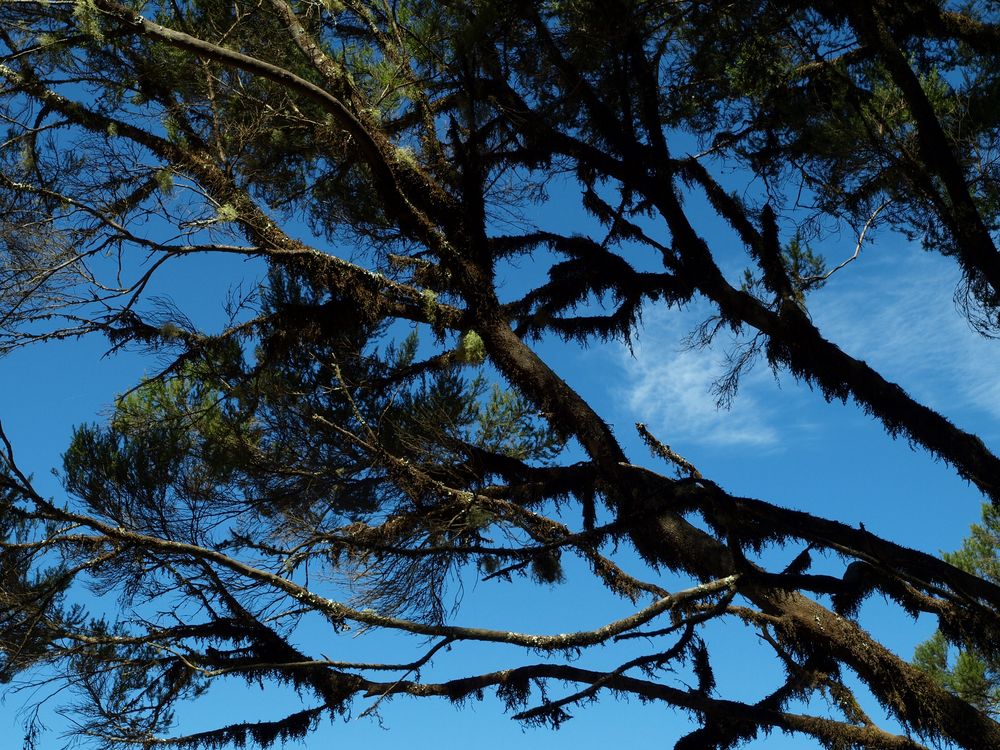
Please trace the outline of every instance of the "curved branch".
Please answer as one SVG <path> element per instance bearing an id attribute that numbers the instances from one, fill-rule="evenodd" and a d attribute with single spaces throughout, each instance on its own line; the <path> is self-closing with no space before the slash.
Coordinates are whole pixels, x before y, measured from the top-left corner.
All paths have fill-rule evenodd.
<path id="1" fill-rule="evenodd" d="M 371 684 L 366 695 L 373 696 L 386 692 L 416 696 L 441 696 L 456 700 L 488 687 L 520 689 L 533 679 L 550 679 L 594 685 L 651 700 L 657 700 L 713 718 L 729 718 L 745 722 L 750 727 L 769 727 L 791 732 L 799 732 L 828 741 L 834 740 L 876 750 L 928 750 L 925 746 L 907 737 L 890 734 L 875 727 L 853 725 L 828 719 L 791 713 L 749 704 L 711 698 L 694 691 L 681 690 L 664 685 L 619 674 L 588 670 L 566 665 L 536 664 L 440 683 L 425 683 Z"/>

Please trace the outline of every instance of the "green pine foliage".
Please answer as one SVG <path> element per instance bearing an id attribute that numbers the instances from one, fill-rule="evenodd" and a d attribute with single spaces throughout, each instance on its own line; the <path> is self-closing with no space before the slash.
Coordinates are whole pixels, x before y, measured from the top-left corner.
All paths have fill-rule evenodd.
<path id="1" fill-rule="evenodd" d="M 950 638 L 938 629 L 928 640 L 918 645 L 913 656 L 914 663 L 926 671 L 940 685 L 991 715 L 1000 715 L 1000 654 L 986 651 L 955 637 Z M 982 522 L 971 527 L 970 533 L 958 551 L 944 554 L 944 559 L 958 568 L 995 583 L 1000 583 L 1000 510 L 991 504 L 984 504 L 982 515 Z"/>

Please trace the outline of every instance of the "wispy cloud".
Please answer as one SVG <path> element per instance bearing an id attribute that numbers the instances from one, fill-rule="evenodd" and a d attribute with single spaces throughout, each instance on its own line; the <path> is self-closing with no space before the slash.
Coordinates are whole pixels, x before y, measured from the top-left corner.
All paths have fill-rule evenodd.
<path id="1" fill-rule="evenodd" d="M 865 360 L 886 377 L 898 383 L 918 399 L 948 415 L 1000 417 L 1000 342 L 985 339 L 973 330 L 954 304 L 953 294 L 960 275 L 954 263 L 938 255 L 912 250 L 879 255 L 863 272 L 843 279 L 840 288 L 835 285 L 816 294 L 811 306 L 814 319 L 826 336 L 854 356 Z"/>
<path id="2" fill-rule="evenodd" d="M 900 384 L 918 400 L 982 432 L 989 432 L 1000 417 L 1000 342 L 987 340 L 974 332 L 956 308 L 952 297 L 960 275 L 952 261 L 914 248 L 882 246 L 881 252 L 843 270 L 810 299 L 813 318 L 824 336 L 855 357 L 865 360 L 888 379 Z M 741 380 L 739 392 L 730 409 L 718 409 L 712 384 L 727 371 L 726 352 L 734 347 L 732 335 L 721 334 L 709 349 L 686 348 L 684 338 L 712 312 L 708 305 L 694 305 L 682 311 L 648 309 L 643 334 L 632 354 L 622 350 L 620 363 L 625 373 L 620 397 L 636 419 L 647 421 L 654 432 L 666 440 L 721 447 L 738 445 L 769 450 L 792 438 L 808 436 L 815 427 L 806 405 L 814 400 L 786 376 L 778 384 L 765 363 L 760 363 Z"/>
<path id="3" fill-rule="evenodd" d="M 654 433 L 669 441 L 725 446 L 744 445 L 764 447 L 775 445 L 780 440 L 775 409 L 765 403 L 767 391 L 776 387 L 767 367 L 753 369 L 741 382 L 739 394 L 728 409 L 719 407 L 713 385 L 727 370 L 725 351 L 734 343 L 731 336 L 722 333 L 710 348 L 693 348 L 686 344 L 686 339 L 699 323 L 711 315 L 708 305 L 695 305 L 683 310 L 648 310 L 644 316 L 645 329 L 631 353 L 623 349 L 620 362 L 625 371 L 625 384 L 622 392 L 626 405 L 636 418 L 648 422 Z"/>

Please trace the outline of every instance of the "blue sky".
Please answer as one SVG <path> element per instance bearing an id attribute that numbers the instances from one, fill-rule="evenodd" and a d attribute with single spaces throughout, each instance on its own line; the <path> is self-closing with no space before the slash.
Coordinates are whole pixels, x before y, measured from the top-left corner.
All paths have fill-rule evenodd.
<path id="1" fill-rule="evenodd" d="M 731 409 L 719 410 L 711 385 L 725 371 L 725 357 L 736 342 L 725 332 L 707 349 L 686 347 L 685 338 L 711 311 L 698 301 L 681 310 L 647 307 L 641 332 L 631 348 L 616 343 L 583 349 L 547 340 L 539 348 L 556 369 L 607 418 L 635 461 L 662 470 L 637 438 L 632 423 L 640 421 L 727 490 L 856 524 L 898 542 L 934 553 L 955 548 L 979 514 L 981 498 L 946 466 L 902 442 L 889 440 L 881 426 L 850 404 L 826 403 L 822 395 L 761 363 L 746 375 Z M 959 275 L 951 261 L 923 251 L 898 236 L 885 234 L 866 246 L 860 256 L 811 297 L 814 320 L 831 339 L 995 447 L 1000 440 L 1000 348 L 972 333 L 951 299 Z M 573 709 L 574 718 L 559 731 L 525 730 L 504 716 L 492 697 L 459 710 L 443 701 L 394 700 L 381 706 L 382 725 L 368 717 L 321 728 L 306 746 L 315 748 L 329 742 L 363 743 L 365 747 L 464 747 L 472 742 L 484 750 L 509 746 L 595 748 L 609 743 L 668 744 L 684 733 L 685 719 L 668 708 L 604 696 L 599 704 Z M 49 473 L 68 442 L 72 425 L 106 416 L 111 400 L 158 364 L 129 353 L 103 359 L 104 341 L 84 338 L 17 352 L 0 362 L 0 416 L 17 449 L 21 465 L 35 474 L 40 488 L 58 497 L 59 485 Z M 547 633 L 595 627 L 633 610 L 630 604 L 609 599 L 580 573 L 563 586 L 544 588 L 464 581 L 464 595 L 455 622 Z M 169 295 L 179 307 L 210 328 L 218 323 L 226 290 L 237 284 L 253 285 L 261 268 L 231 257 L 190 259 L 167 269 L 151 293 Z M 756 636 L 736 622 L 709 628 L 721 696 L 754 699 L 778 684 Z M 261 718 L 279 718 L 283 709 L 297 710 L 295 697 L 275 688 L 263 692 L 228 682 L 181 716 L 186 731 L 208 728 L 238 708 Z M 928 620 L 915 623 L 877 600 L 864 607 L 864 625 L 905 658 L 934 627 Z M 439 657 L 424 677 L 450 677 L 514 663 L 530 663 L 534 658 L 493 647 L 462 647 Z M 338 655 L 412 658 L 413 653 L 391 638 L 342 636 L 328 646 Z M 573 206 L 572 195 L 560 195 L 541 212 L 547 224 L 582 231 L 592 226 Z M 847 233 L 821 247 L 833 264 L 853 253 L 854 239 Z M 808 739 L 775 736 L 747 745 L 752 748 L 815 748 Z M 24 695 L 11 695 L 0 710 L 0 724 L 15 723 Z M 62 747 L 61 720 L 53 717 L 42 750 Z M 619 655 L 599 651 L 580 663 L 614 665 Z M 325 654 L 327 633 L 315 627 L 309 648 Z M 791 560 L 799 549 L 776 549 L 769 560 Z M 740 262 L 736 254 L 725 257 L 730 274 L 738 273 Z M 818 568 L 843 569 L 839 560 L 819 561 Z M 513 276 L 508 283 L 510 294 L 524 279 Z M 355 716 L 368 704 L 358 701 Z M 527 266 L 516 273 L 535 275 Z"/>

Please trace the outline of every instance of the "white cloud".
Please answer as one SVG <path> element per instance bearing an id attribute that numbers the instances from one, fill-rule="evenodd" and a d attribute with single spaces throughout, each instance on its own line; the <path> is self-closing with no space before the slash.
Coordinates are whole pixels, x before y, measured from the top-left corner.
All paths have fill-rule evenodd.
<path id="1" fill-rule="evenodd" d="M 852 356 L 865 360 L 889 380 L 900 385 L 919 401 L 983 432 L 981 418 L 986 416 L 990 427 L 1000 416 L 1000 342 L 987 340 L 973 331 L 956 307 L 952 296 L 960 275 L 952 260 L 912 248 L 884 245 L 879 251 L 844 269 L 810 299 L 811 314 L 822 334 Z M 812 398 L 785 376 L 779 386 L 766 364 L 761 362 L 742 378 L 738 394 L 730 410 L 719 409 L 711 386 L 726 371 L 725 352 L 733 347 L 733 337 L 722 332 L 708 350 L 685 347 L 684 338 L 712 312 L 708 305 L 694 305 L 681 311 L 652 308 L 645 312 L 643 331 L 632 356 L 623 349 L 620 362 L 625 372 L 620 396 L 635 418 L 648 422 L 652 431 L 669 443 L 772 448 L 791 438 L 811 436 L 814 427 L 805 408 Z"/>
<path id="2" fill-rule="evenodd" d="M 826 336 L 851 355 L 865 360 L 888 379 L 898 383 L 916 398 L 947 415 L 987 416 L 992 419 L 1000 418 L 1000 342 L 984 338 L 972 330 L 965 318 L 956 308 L 953 296 L 960 274 L 954 262 L 935 254 L 903 249 L 882 255 L 853 276 L 831 282 L 831 286 L 817 293 L 811 305 L 814 320 Z"/>
<path id="3" fill-rule="evenodd" d="M 717 342 L 707 349 L 686 347 L 684 340 L 698 324 L 710 315 L 708 306 L 696 305 L 683 310 L 648 310 L 644 316 L 645 328 L 632 353 L 622 350 L 622 365 L 626 374 L 622 395 L 627 406 L 635 417 L 648 423 L 653 432 L 668 442 L 698 443 L 719 446 L 745 445 L 766 447 L 778 443 L 779 437 L 774 410 L 762 404 L 763 391 L 776 387 L 767 367 L 757 367 L 742 379 L 738 396 L 729 409 L 718 407 L 712 384 L 726 372 L 725 350 L 732 342 L 732 336 L 720 334 Z"/>

